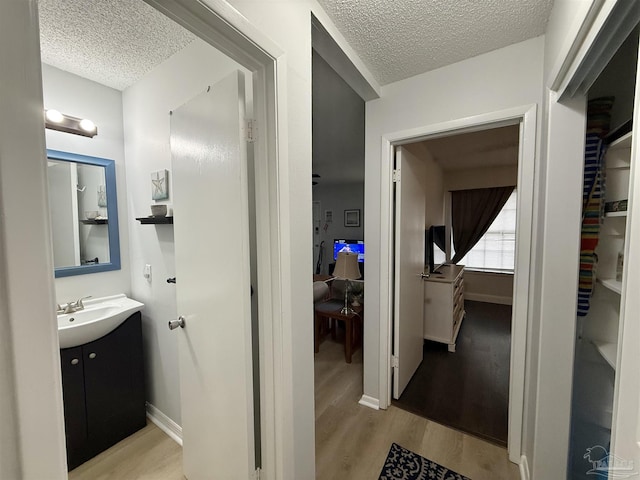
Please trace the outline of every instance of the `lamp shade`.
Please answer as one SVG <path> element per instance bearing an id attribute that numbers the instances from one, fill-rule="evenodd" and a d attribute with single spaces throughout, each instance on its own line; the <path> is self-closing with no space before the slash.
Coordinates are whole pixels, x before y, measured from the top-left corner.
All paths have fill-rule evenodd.
<path id="1" fill-rule="evenodd" d="M 361 278 L 360 270 L 358 264 L 358 254 L 350 252 L 339 252 L 335 267 L 333 274 L 336 278 L 352 280 Z"/>

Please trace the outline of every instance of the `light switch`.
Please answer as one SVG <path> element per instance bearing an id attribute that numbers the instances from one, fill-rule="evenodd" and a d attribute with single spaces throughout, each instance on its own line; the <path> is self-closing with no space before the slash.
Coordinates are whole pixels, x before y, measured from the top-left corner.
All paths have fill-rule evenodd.
<path id="1" fill-rule="evenodd" d="M 144 278 L 148 280 L 150 283 L 151 279 L 151 266 L 150 264 L 146 264 L 144 267 L 143 274 Z"/>

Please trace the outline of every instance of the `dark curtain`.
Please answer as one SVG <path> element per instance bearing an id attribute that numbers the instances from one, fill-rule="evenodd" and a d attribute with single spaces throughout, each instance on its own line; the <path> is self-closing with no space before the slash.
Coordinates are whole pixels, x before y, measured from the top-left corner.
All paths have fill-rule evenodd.
<path id="1" fill-rule="evenodd" d="M 452 191 L 452 218 L 453 240 L 455 252 L 452 262 L 456 264 L 473 248 L 486 232 L 502 209 L 515 187 L 509 186 L 507 187 L 499 187 L 456 191 Z"/>

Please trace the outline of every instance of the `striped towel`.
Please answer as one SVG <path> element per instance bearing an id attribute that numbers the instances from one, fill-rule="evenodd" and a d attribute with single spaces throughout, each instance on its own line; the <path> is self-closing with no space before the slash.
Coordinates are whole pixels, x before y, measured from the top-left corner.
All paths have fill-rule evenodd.
<path id="1" fill-rule="evenodd" d="M 597 265 L 597 256 L 594 251 L 598 244 L 601 221 L 604 211 L 604 155 L 606 148 L 598 134 L 589 132 L 586 136 L 584 176 L 583 207 L 579 279 L 577 312 L 578 316 L 584 316 L 588 313 L 595 280 L 595 269 Z"/>

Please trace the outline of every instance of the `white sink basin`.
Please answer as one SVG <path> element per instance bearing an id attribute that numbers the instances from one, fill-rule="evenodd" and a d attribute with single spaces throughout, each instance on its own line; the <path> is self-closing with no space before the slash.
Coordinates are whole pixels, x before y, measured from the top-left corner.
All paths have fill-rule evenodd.
<path id="1" fill-rule="evenodd" d="M 124 294 L 87 300 L 84 303 L 84 309 L 73 313 L 57 315 L 60 348 L 68 348 L 78 346 L 100 338 L 112 331 L 125 321 L 129 316 L 143 308 L 144 304 L 129 298 Z"/>

